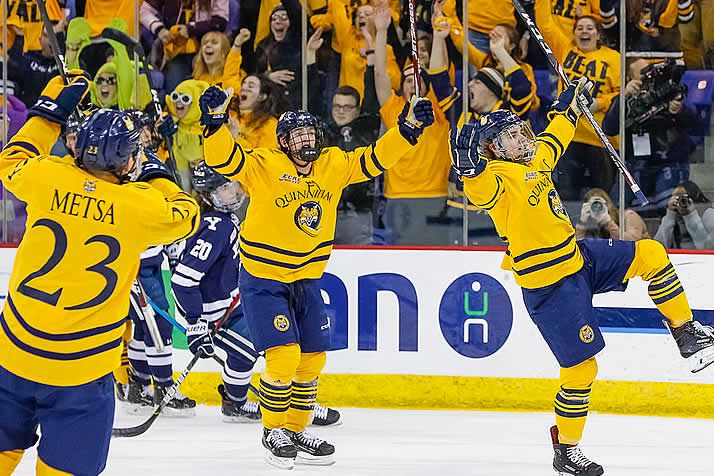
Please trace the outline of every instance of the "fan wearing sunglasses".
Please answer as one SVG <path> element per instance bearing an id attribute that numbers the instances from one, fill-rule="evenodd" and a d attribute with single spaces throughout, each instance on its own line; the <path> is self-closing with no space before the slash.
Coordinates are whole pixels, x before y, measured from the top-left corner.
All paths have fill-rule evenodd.
<path id="1" fill-rule="evenodd" d="M 98 71 L 91 88 L 92 97 L 92 101 L 97 107 L 106 108 L 119 109 L 118 98 L 118 85 L 116 67 L 114 63 L 109 62 L 104 64 Z"/>
<path id="2" fill-rule="evenodd" d="M 166 96 L 166 104 L 171 117 L 177 124 L 177 131 L 172 144 L 173 151 L 183 187 L 190 192 L 191 182 L 191 168 L 203 158 L 201 129 L 199 124 L 200 118 L 200 110 L 198 106 L 198 99 L 209 86 L 209 82 L 190 79 L 181 82 L 176 89 Z"/>

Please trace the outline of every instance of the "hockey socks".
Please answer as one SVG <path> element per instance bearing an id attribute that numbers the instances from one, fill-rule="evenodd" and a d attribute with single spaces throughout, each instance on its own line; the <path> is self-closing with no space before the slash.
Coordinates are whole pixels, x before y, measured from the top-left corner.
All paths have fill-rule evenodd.
<path id="1" fill-rule="evenodd" d="M 556 424 L 559 431 L 560 443 L 575 445 L 581 440 L 584 429 L 589 408 L 591 388 L 593 382 L 597 374 L 597 364 L 595 358 L 591 358 L 575 366 L 568 368 L 561 368 L 560 375 L 561 390 L 556 394 L 554 402 L 554 409 L 556 417 Z"/>
<path id="2" fill-rule="evenodd" d="M 292 382 L 292 394 L 290 406 L 287 413 L 287 419 L 286 428 L 291 431 L 298 433 L 303 431 L 309 423 L 314 404 L 316 400 L 317 392 L 317 379 L 310 382 Z"/>
<path id="3" fill-rule="evenodd" d="M 259 394 L 262 417 L 264 427 L 268 429 L 281 428 L 285 427 L 287 420 L 287 414 L 291 399 L 292 388 L 291 384 L 284 385 L 280 384 L 273 384 L 266 382 L 262 377 L 259 386 Z"/>

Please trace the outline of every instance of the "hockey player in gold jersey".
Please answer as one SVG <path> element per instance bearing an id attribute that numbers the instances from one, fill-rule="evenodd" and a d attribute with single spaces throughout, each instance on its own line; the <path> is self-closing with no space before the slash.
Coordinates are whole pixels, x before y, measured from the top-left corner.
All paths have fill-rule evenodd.
<path id="1" fill-rule="evenodd" d="M 198 222 L 199 205 L 170 180 L 170 174 L 157 158 L 147 156 L 140 165 L 139 131 L 127 113 L 100 109 L 78 127 L 74 161 L 48 155 L 73 109 L 87 96 L 89 82 L 81 72 L 76 72 L 66 87 L 59 77 L 52 79 L 29 112 L 29 120 L 0 153 L 0 178 L 4 186 L 27 205 L 27 227 L 18 249 L 8 287 L 8 295 L 0 319 L 0 475 L 10 475 L 26 449 L 36 444 L 38 425 L 42 431 L 38 451 L 37 474 L 48 475 L 70 474 L 97 475 L 105 468 L 114 412 L 112 371 L 120 365 L 122 335 L 125 329 L 131 283 L 137 275 L 140 253 L 150 245 L 169 243 L 192 234 Z M 126 183 L 133 171 L 138 176 L 135 183 Z"/>
<path id="2" fill-rule="evenodd" d="M 654 240 L 627 241 L 591 239 L 576 241 L 574 229 L 552 181 L 552 172 L 573 137 L 581 112 L 576 98 L 581 91 L 587 98 L 587 79 L 583 78 L 562 92 L 549 114 L 550 124 L 536 139 L 528 124 L 509 111 L 497 111 L 482 117 L 477 125 L 466 125 L 451 133 L 452 166 L 464 183 L 464 192 L 473 203 L 489 213 L 499 234 L 508 246 L 502 267 L 512 271 L 516 281 L 521 287 L 526 308 L 560 365 L 560 388 L 555 397 L 556 425 L 551 428 L 555 456 L 553 464 L 557 474 L 568 476 L 598 476 L 604 474 L 603 467 L 587 459 L 579 447 L 588 410 L 591 388 L 597 372 L 595 356 L 605 345 L 592 304 L 592 295 L 612 291 L 624 291 L 630 278 L 639 277 L 649 282 L 648 292 L 655 305 L 664 316 L 682 356 L 691 363 L 693 373 L 714 362 L 714 333 L 711 328 L 692 320 L 692 313 L 680 282 L 664 248 Z"/>
<path id="3" fill-rule="evenodd" d="M 389 130 L 374 144 L 347 152 L 335 147 L 323 147 L 322 134 L 316 118 L 304 111 L 283 113 L 277 125 L 278 148 L 243 149 L 233 138 L 225 125 L 225 110 L 230 94 L 212 86 L 200 99 L 206 138 L 204 143 L 206 163 L 227 178 L 239 181 L 250 196 L 250 203 L 241 230 L 240 251 L 242 265 L 239 278 L 241 301 L 256 351 L 265 351 L 266 369 L 260 379 L 260 399 L 264 429 L 263 438 L 268 462 L 285 469 L 293 468 L 294 462 L 308 464 L 332 464 L 334 447 L 323 440 L 304 432 L 316 397 L 318 378 L 325 363 L 325 352 L 329 347 L 329 324 L 318 283 L 329 259 L 333 244 L 338 203 L 343 189 L 350 184 L 370 180 L 394 164 L 415 144 L 425 128 L 435 121 L 430 100 L 416 97 L 406 104 L 396 127 Z M 207 353 L 212 351 L 208 322 L 195 333 L 205 332 Z"/>

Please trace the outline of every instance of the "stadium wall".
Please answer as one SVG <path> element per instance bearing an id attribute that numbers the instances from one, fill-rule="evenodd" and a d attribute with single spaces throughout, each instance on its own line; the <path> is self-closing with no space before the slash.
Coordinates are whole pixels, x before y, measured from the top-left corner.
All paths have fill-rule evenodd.
<path id="1" fill-rule="evenodd" d="M 330 352 L 320 387 L 319 402 L 330 406 L 504 410 L 550 410 L 557 386 L 558 366 L 524 308 L 520 291 L 509 272 L 499 269 L 503 251 L 475 249 L 377 249 L 335 249 L 323 281 L 323 296 L 328 307 L 334 351 Z M 607 345 L 598 357 L 599 372 L 590 407 L 596 412 L 703 417 L 714 418 L 714 368 L 691 374 L 661 322 L 662 317 L 648 298 L 645 283 L 635 279 L 624 293 L 608 293 L 594 298 Z M 698 319 L 714 325 L 713 254 L 678 253 L 671 256 Z M 219 369 L 212 360 L 201 361 L 181 390 L 204 403 L 218 404 Z M 16 249 L 0 248 L 0 295 L 4 296 Z M 174 368 L 180 371 L 191 357 L 184 347 L 175 349 Z"/>

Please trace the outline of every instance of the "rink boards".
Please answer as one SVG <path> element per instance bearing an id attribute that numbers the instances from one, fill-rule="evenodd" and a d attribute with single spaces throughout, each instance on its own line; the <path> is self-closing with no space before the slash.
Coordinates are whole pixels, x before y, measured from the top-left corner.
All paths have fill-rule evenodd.
<path id="1" fill-rule="evenodd" d="M 500 269 L 503 251 L 466 250 L 342 249 L 334 251 L 323 280 L 323 295 L 329 312 L 334 352 L 330 352 L 320 387 L 320 402 L 333 406 L 547 410 L 551 407 L 559 367 L 527 314 L 511 273 Z M 714 366 L 696 375 L 689 372 L 660 321 L 662 317 L 647 296 L 646 285 L 638 280 L 631 282 L 626 292 L 596 296 L 595 301 L 608 347 L 598 355 L 599 379 L 594 388 L 592 410 L 604 412 L 714 417 Z M 698 319 L 714 325 L 714 254 L 676 254 L 671 256 Z M 219 403 L 215 388 L 221 377 L 213 361 L 202 361 L 186 382 L 184 392 L 210 403 Z M 0 294 L 4 295 L 15 249 L 0 249 Z M 175 370 L 180 370 L 190 358 L 186 350 L 175 350 Z"/>

